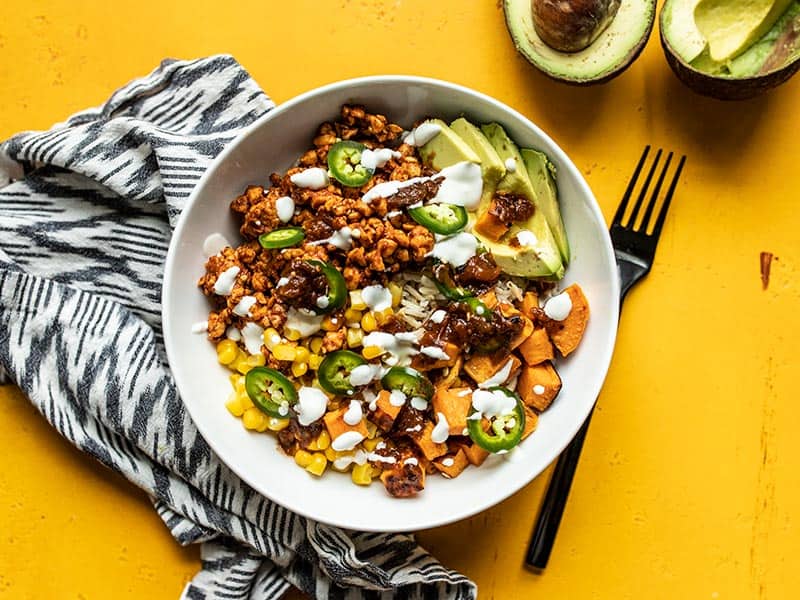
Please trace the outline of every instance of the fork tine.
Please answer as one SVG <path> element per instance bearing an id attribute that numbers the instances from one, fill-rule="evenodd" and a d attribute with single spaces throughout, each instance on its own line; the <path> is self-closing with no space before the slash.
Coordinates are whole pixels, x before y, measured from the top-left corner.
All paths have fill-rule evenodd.
<path id="1" fill-rule="evenodd" d="M 634 188 L 649 152 L 651 148 L 648 144 L 644 149 L 643 153 L 631 178 L 621 201 L 613 218 L 612 224 L 621 225 L 626 209 Z"/>
<path id="2" fill-rule="evenodd" d="M 664 201 L 653 230 L 652 236 L 657 240 L 660 235 L 671 201 L 673 195 L 687 157 L 683 155 L 679 162 Z"/>
<path id="3" fill-rule="evenodd" d="M 659 194 L 673 157 L 673 153 L 669 152 L 663 168 L 660 174 L 654 190 L 651 195 L 644 213 L 641 224 L 640 231 L 646 233 L 648 228 L 649 222 L 658 199 Z"/>
<path id="4" fill-rule="evenodd" d="M 629 229 L 633 229 L 637 220 L 638 214 L 651 183 L 652 180 L 659 163 L 662 153 L 662 149 L 658 149 L 654 161 L 649 170 L 646 178 L 633 209 L 628 224 Z"/>

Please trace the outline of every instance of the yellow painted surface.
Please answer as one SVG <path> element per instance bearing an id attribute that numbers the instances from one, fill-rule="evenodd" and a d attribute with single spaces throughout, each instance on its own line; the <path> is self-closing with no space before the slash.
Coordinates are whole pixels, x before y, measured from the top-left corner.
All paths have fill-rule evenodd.
<path id="1" fill-rule="evenodd" d="M 797 135 L 800 125 L 800 78 L 761 99 L 728 104 L 695 96 L 669 72 L 655 34 L 641 58 L 620 78 L 602 87 L 579 89 L 550 82 L 515 55 L 495 2 L 487 0 L 405 0 L 333 2 L 319 0 L 214 2 L 208 0 L 116 3 L 41 1 L 0 2 L 0 138 L 25 128 L 45 128 L 75 111 L 102 102 L 116 86 L 148 71 L 164 57 L 192 58 L 218 52 L 232 52 L 277 102 L 323 83 L 359 75 L 395 72 L 446 78 L 490 94 L 521 111 L 549 132 L 577 162 L 610 219 L 631 168 L 646 142 L 684 152 L 690 156 L 651 276 L 628 298 L 614 361 L 592 427 L 549 569 L 541 576 L 522 568 L 523 552 L 545 483 L 545 475 L 501 505 L 467 521 L 419 534 L 419 539 L 447 564 L 478 581 L 481 598 L 793 599 L 800 588 L 798 516 L 800 512 L 800 452 L 797 349 L 800 336 Z M 177 548 L 142 494 L 60 440 L 18 393 L 6 386 L 0 393 L 0 598 L 174 598 L 199 564 L 197 550 Z M 759 251 L 776 254 L 770 288 L 762 292 L 759 276 Z"/>

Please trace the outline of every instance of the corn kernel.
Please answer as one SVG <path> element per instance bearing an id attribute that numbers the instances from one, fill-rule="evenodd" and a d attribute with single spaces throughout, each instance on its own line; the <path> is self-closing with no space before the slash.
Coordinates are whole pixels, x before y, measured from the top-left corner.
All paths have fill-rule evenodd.
<path id="1" fill-rule="evenodd" d="M 311 339 L 309 346 L 310 351 L 315 354 L 319 354 L 323 344 L 323 337 L 315 337 Z"/>
<path id="2" fill-rule="evenodd" d="M 374 312 L 370 311 L 370 312 L 364 314 L 361 320 L 361 326 L 364 331 L 368 333 L 377 330 L 377 321 Z"/>
<path id="3" fill-rule="evenodd" d="M 227 401 L 225 406 L 232 415 L 236 417 L 240 417 L 244 414 L 245 409 L 239 400 L 239 397 L 232 393 L 232 397 Z"/>
<path id="4" fill-rule="evenodd" d="M 360 322 L 362 316 L 362 312 L 358 310 L 352 309 L 354 308 L 350 308 L 345 311 L 344 317 L 348 325 Z"/>
<path id="5" fill-rule="evenodd" d="M 370 439 L 365 439 L 362 443 L 365 450 L 369 452 L 373 452 L 377 446 L 383 439 L 377 436 Z M 369 420 L 367 424 L 370 424 Z"/>
<path id="6" fill-rule="evenodd" d="M 347 346 L 350 348 L 359 347 L 362 343 L 364 334 L 362 329 L 350 328 L 347 329 L 346 338 Z"/>
<path id="7" fill-rule="evenodd" d="M 400 304 L 402 297 L 402 287 L 396 283 L 392 282 L 387 285 L 388 290 L 389 289 L 392 299 L 392 307 L 397 308 Z"/>
<path id="8" fill-rule="evenodd" d="M 353 290 L 349 292 L 350 296 L 350 302 L 351 308 L 355 310 L 362 311 L 366 309 L 367 305 L 363 299 L 361 290 Z"/>
<path id="9" fill-rule="evenodd" d="M 246 410 L 254 406 L 253 402 L 249 396 L 246 392 L 240 392 L 236 394 L 240 403 L 244 410 Z"/>
<path id="10" fill-rule="evenodd" d="M 275 346 L 275 347 L 272 351 L 273 356 L 278 360 L 285 361 L 294 361 L 296 354 L 296 350 L 295 346 L 287 343 L 283 343 Z"/>
<path id="11" fill-rule="evenodd" d="M 378 324 L 382 325 L 388 321 L 388 320 L 394 313 L 393 309 L 390 307 L 380 312 L 375 313 L 375 317 Z"/>
<path id="12" fill-rule="evenodd" d="M 351 474 L 351 478 L 353 482 L 359 485 L 370 485 L 372 481 L 372 469 L 368 462 L 361 465 L 355 465 L 352 470 Z"/>
<path id="13" fill-rule="evenodd" d="M 250 370 L 254 367 L 248 362 L 247 357 L 243 352 L 229 367 L 236 369 L 240 373 L 244 375 Z"/>
<path id="14" fill-rule="evenodd" d="M 309 366 L 307 362 L 300 362 L 296 361 L 292 363 L 291 371 L 294 376 L 299 378 L 307 372 Z"/>
<path id="15" fill-rule="evenodd" d="M 299 450 L 294 454 L 294 459 L 297 465 L 304 468 L 308 467 L 311 463 L 313 459 L 313 455 L 309 452 L 304 450 Z"/>
<path id="16" fill-rule="evenodd" d="M 341 324 L 341 319 L 330 315 L 328 315 L 321 321 L 321 329 L 327 332 L 334 331 L 338 329 Z"/>
<path id="17" fill-rule="evenodd" d="M 262 420 L 264 416 L 259 409 L 252 407 L 245 410 L 242 419 L 244 427 L 249 430 L 255 430 L 262 424 Z"/>
<path id="18" fill-rule="evenodd" d="M 306 468 L 307 471 L 317 476 L 321 476 L 324 472 L 327 466 L 327 460 L 324 454 L 319 452 L 315 452 L 312 456 L 311 462 Z"/>
<path id="19" fill-rule="evenodd" d="M 275 328 L 270 327 L 265 330 L 263 336 L 264 345 L 271 351 L 275 346 L 281 342 L 281 337 Z"/>
<path id="20" fill-rule="evenodd" d="M 323 429 L 316 440 L 319 450 L 326 450 L 329 446 L 330 448 L 331 440 L 329 433 L 327 431 L 327 430 Z"/>
<path id="21" fill-rule="evenodd" d="M 258 432 L 263 432 L 268 429 L 269 419 L 267 415 L 262 413 L 260 422 L 258 424 L 255 429 Z"/>
<path id="22" fill-rule="evenodd" d="M 370 360 L 379 356 L 384 353 L 383 349 L 377 346 L 365 346 L 362 351 L 362 356 L 366 359 Z"/>
<path id="23" fill-rule="evenodd" d="M 315 452 L 320 450 L 316 439 L 313 440 L 307 444 L 307 448 L 309 451 L 313 451 Z"/>
<path id="24" fill-rule="evenodd" d="M 330 446 L 324 450 L 324 453 L 327 459 L 332 462 L 337 458 L 337 451 L 336 451 Z"/>
<path id="25" fill-rule="evenodd" d="M 233 373 L 229 376 L 229 380 L 233 388 L 238 392 L 243 392 L 245 389 L 245 378 L 241 375 L 237 373 Z"/>
<path id="26" fill-rule="evenodd" d="M 237 358 L 239 350 L 236 344 L 233 340 L 225 339 L 217 344 L 216 349 L 219 363 L 225 365 L 229 365 Z"/>
<path id="27" fill-rule="evenodd" d="M 310 369 L 314 370 L 318 369 L 323 359 L 321 355 L 315 354 L 311 354 L 309 358 L 308 365 Z"/>
<path id="28" fill-rule="evenodd" d="M 310 354 L 309 350 L 303 346 L 296 348 L 295 361 L 300 362 L 307 362 L 309 358 Z"/>
<path id="29" fill-rule="evenodd" d="M 246 359 L 248 364 L 253 367 L 258 366 L 264 366 L 266 361 L 265 355 L 261 354 L 254 354 L 256 355 L 251 355 Z"/>
<path id="30" fill-rule="evenodd" d="M 296 330 L 285 327 L 284 334 L 287 340 L 293 341 L 297 341 L 302 337 L 300 332 Z"/>
<path id="31" fill-rule="evenodd" d="M 282 430 L 286 428 L 289 424 L 289 419 L 282 419 L 274 417 L 269 417 L 267 420 L 267 428 L 272 431 L 277 432 Z"/>

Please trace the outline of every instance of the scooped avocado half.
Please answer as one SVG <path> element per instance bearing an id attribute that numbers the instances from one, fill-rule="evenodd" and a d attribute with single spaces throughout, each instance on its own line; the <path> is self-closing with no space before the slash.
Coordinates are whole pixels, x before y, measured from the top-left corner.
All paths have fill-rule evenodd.
<path id="1" fill-rule="evenodd" d="M 800 0 L 727 0 L 665 0 L 660 15 L 661 43 L 668 63 L 681 81 L 698 93 L 726 100 L 746 99 L 755 96 L 788 80 L 800 67 Z"/>
<path id="2" fill-rule="evenodd" d="M 652 29 L 656 12 L 656 0 L 640 0 L 621 2 L 614 17 L 590 45 L 582 50 L 574 52 L 562 52 L 549 47 L 536 32 L 530 0 L 503 0 L 506 24 L 516 48 L 531 64 L 551 78 L 568 83 L 581 85 L 605 82 L 620 74 L 636 59 L 646 44 Z"/>

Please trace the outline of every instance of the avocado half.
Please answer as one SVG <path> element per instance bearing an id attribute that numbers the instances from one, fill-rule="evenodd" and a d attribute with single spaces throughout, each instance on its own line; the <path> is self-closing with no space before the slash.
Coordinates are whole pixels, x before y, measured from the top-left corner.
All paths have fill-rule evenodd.
<path id="1" fill-rule="evenodd" d="M 795 0 L 769 30 L 740 55 L 724 63 L 716 63 L 710 58 L 705 39 L 694 21 L 694 12 L 699 0 L 665 0 L 659 16 L 661 45 L 668 63 L 678 78 L 688 87 L 699 94 L 725 100 L 740 100 L 754 97 L 785 82 L 800 69 L 800 0 Z"/>
<path id="2" fill-rule="evenodd" d="M 576 85 L 586 85 L 606 82 L 623 72 L 638 56 L 646 44 L 652 29 L 656 12 L 656 0 L 638 0 L 622 2 L 615 17 L 604 31 L 586 49 L 575 52 L 563 52 L 555 50 L 544 43 L 535 30 L 530 0 L 504 0 L 503 4 L 507 28 L 518 52 L 534 66 L 552 79 Z"/>

